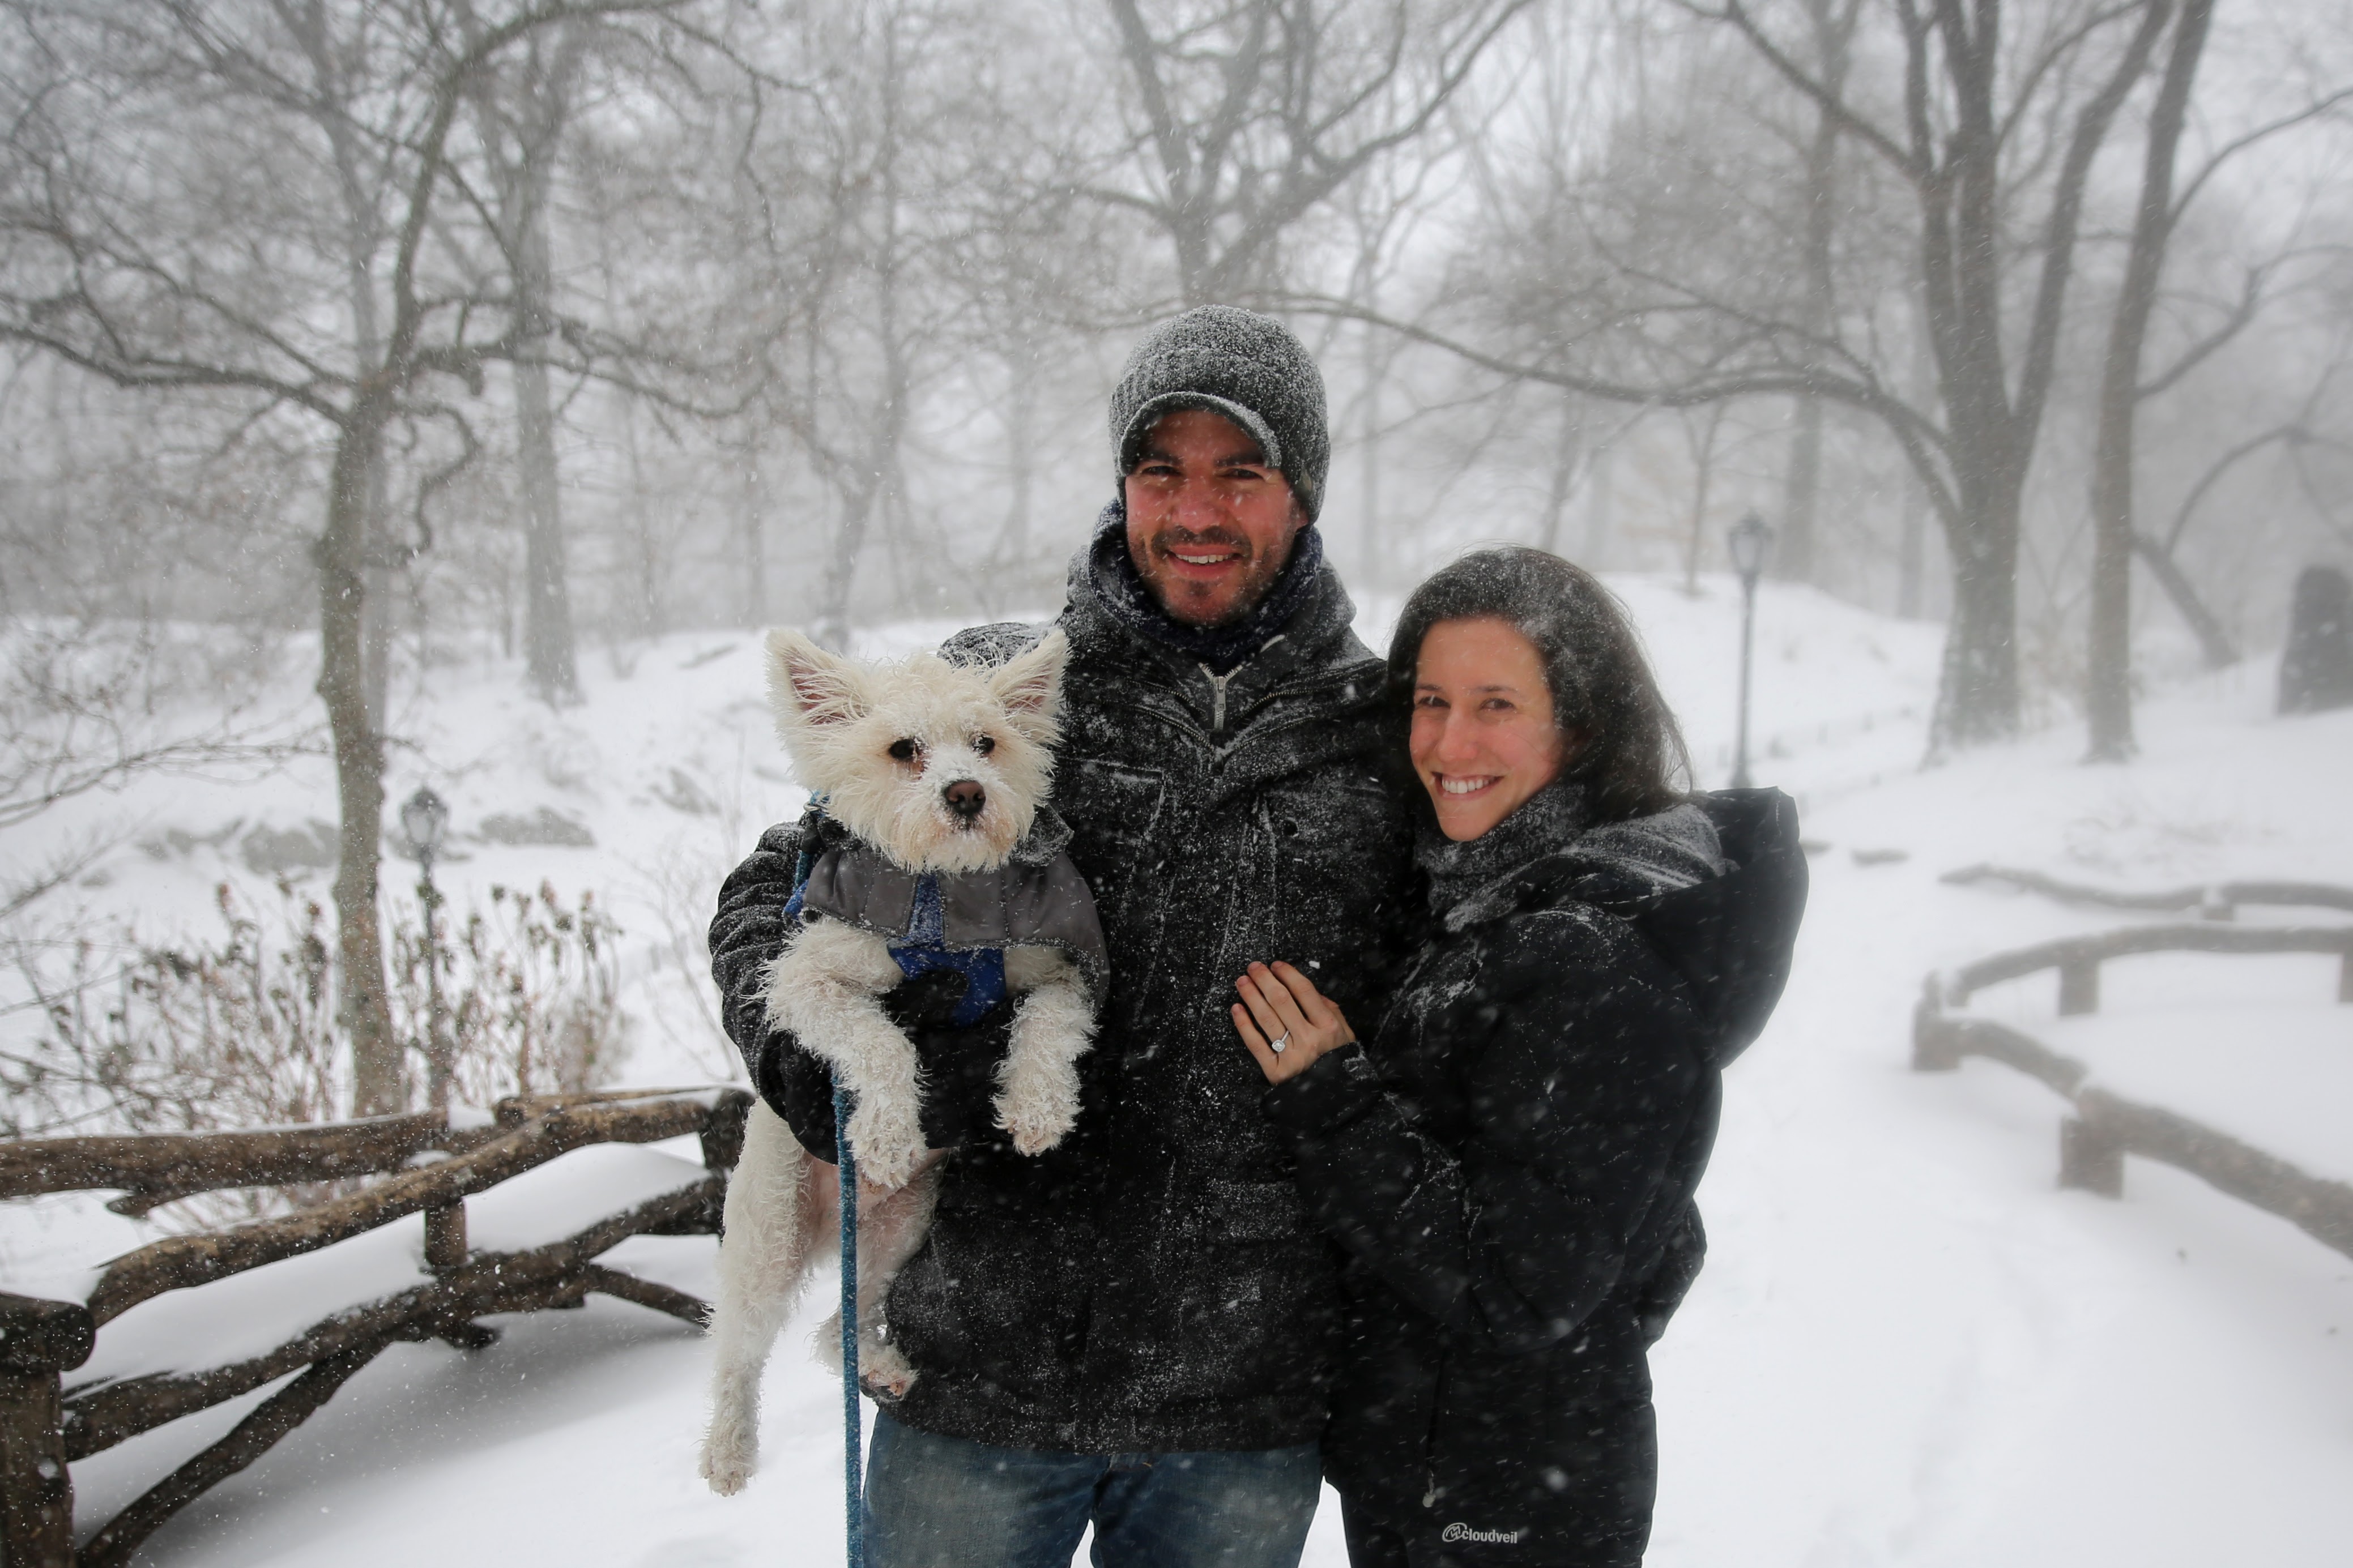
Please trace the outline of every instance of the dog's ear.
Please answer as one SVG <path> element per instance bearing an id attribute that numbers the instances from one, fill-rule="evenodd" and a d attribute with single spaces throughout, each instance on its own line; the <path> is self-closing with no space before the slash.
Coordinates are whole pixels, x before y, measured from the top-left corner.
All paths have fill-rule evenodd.
<path id="1" fill-rule="evenodd" d="M 1004 706 L 1015 724 L 1043 743 L 1050 743 L 1058 736 L 1062 678 L 1069 653 L 1068 638 L 1060 628 L 1052 629 L 1035 647 L 991 672 L 990 694 Z"/>
<path id="2" fill-rule="evenodd" d="M 857 666 L 828 652 L 798 631 L 778 628 L 767 634 L 771 699 L 780 721 L 794 721 L 819 728 L 857 719 L 866 711 L 871 704 L 862 674 Z"/>

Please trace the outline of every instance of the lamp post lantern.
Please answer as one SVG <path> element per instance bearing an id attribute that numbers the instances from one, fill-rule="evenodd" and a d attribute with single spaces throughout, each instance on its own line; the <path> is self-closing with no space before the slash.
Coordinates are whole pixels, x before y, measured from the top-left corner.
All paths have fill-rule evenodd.
<path id="1" fill-rule="evenodd" d="M 1733 563 L 1741 580 L 1744 600 L 1736 757 L 1732 788 L 1748 788 L 1751 784 L 1749 766 L 1749 719 L 1753 656 L 1754 613 L 1757 586 L 1775 538 L 1772 529 L 1752 510 L 1731 529 L 1727 542 Z"/>
<path id="2" fill-rule="evenodd" d="M 421 787 L 399 809 L 403 832 L 422 869 L 418 891 L 424 913 L 428 1007 L 427 1051 L 428 1067 L 427 1095 L 430 1109 L 446 1114 L 449 1108 L 454 1067 L 438 978 L 439 956 L 437 915 L 440 899 L 433 879 L 433 861 L 446 834 L 448 817 L 448 805 L 428 787 Z"/>

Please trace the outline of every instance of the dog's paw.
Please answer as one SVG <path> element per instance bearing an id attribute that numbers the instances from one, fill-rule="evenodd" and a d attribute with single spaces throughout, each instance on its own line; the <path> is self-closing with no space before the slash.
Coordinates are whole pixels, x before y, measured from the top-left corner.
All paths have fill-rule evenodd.
<path id="1" fill-rule="evenodd" d="M 994 1101 L 997 1125 L 1012 1135 L 1016 1150 L 1026 1155 L 1037 1155 L 1059 1143 L 1074 1126 L 1079 1108 L 1080 1086 L 1073 1053 L 1019 1048 L 1018 1044 L 1002 1070 L 1001 1088 Z"/>
<path id="2" fill-rule="evenodd" d="M 860 1383 L 866 1393 L 881 1401 L 893 1402 L 903 1397 L 920 1375 L 895 1346 L 879 1340 L 868 1340 L 861 1348 Z"/>
<path id="3" fill-rule="evenodd" d="M 734 1495 L 743 1489 L 756 1468 L 756 1454 L 744 1443 L 723 1439 L 715 1434 L 705 1440 L 700 1458 L 699 1472 L 716 1494 L 723 1496 Z"/>
<path id="4" fill-rule="evenodd" d="M 1031 1156 L 1039 1154 L 1055 1146 L 1069 1133 L 1074 1122 L 1074 1118 L 1065 1117 L 1052 1119 L 1027 1118 L 1000 1109 L 998 1126 L 1011 1134 L 1014 1146 L 1018 1152 Z"/>
<path id="5" fill-rule="evenodd" d="M 914 1108 L 883 1103 L 861 1104 L 849 1120 L 849 1138 L 860 1180 L 892 1191 L 904 1185 L 914 1174 L 927 1148 Z"/>

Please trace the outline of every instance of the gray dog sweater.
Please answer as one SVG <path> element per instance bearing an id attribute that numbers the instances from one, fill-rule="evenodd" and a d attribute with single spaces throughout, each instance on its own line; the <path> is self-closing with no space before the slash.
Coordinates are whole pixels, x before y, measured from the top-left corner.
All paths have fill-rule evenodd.
<path id="1" fill-rule="evenodd" d="M 797 902 L 800 919 L 835 919 L 890 939 L 894 955 L 911 976 L 927 968 L 954 968 L 965 973 L 972 989 L 966 1000 L 976 1016 L 986 1008 L 987 988 L 1003 986 L 1001 960 L 980 968 L 963 961 L 966 955 L 1000 955 L 1006 949 L 1043 946 L 1060 950 L 1077 963 L 1090 993 L 1099 1001 L 1107 988 L 1108 966 L 1103 937 L 1090 890 L 1066 851 L 1071 831 L 1050 807 L 1040 807 L 1029 833 L 1003 865 L 988 872 L 926 874 L 902 868 L 860 840 L 849 838 L 816 856 Z"/>

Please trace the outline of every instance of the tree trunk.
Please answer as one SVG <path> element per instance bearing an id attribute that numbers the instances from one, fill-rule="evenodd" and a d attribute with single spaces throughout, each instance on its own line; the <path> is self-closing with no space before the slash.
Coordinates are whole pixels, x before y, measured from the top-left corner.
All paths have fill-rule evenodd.
<path id="1" fill-rule="evenodd" d="M 1795 422 L 1785 489 L 1785 518 L 1774 552 L 1774 576 L 1791 582 L 1810 582 L 1814 576 L 1824 411 L 1820 398 L 1807 396 L 1795 400 Z"/>
<path id="2" fill-rule="evenodd" d="M 1897 547 L 1895 611 L 1899 618 L 1909 620 L 1921 616 L 1925 572 L 1926 517 L 1929 505 L 1918 477 L 1907 475 L 1902 500 Z"/>
<path id="3" fill-rule="evenodd" d="M 379 858 L 382 832 L 384 752 L 382 734 L 369 721 L 364 638 L 369 528 L 368 498 L 373 471 L 380 462 L 387 405 L 381 395 L 364 395 L 339 434 L 332 473 L 325 530 L 315 549 L 321 592 L 322 668 L 317 689 L 327 709 L 335 762 L 340 818 L 337 868 L 332 889 L 338 929 L 338 1012 L 353 1050 L 353 1115 L 363 1117 L 397 1112 L 405 1107 L 402 1048 L 391 1023 L 377 902 Z"/>
<path id="4" fill-rule="evenodd" d="M 1577 405 L 1564 393 L 1559 431 L 1555 440 L 1546 502 L 1537 546 L 1547 552 L 1559 552 L 1559 538 L 1567 504 L 1573 490 L 1578 455 L 1580 431 Z"/>
<path id="5" fill-rule="evenodd" d="M 311 6 L 280 9 L 279 15 L 306 55 L 317 93 L 309 111 L 325 136 L 332 155 L 343 219 L 343 256 L 357 364 L 381 365 L 384 349 L 375 267 L 385 234 L 380 206 L 382 165 L 372 159 L 353 114 L 352 80 L 326 11 Z M 371 465 L 366 498 L 367 523 L 363 636 L 364 690 L 370 728 L 380 733 L 386 728 L 392 635 L 393 576 L 388 474 L 380 461 Z"/>
<path id="6" fill-rule="evenodd" d="M 578 700 L 575 643 L 569 602 L 553 416 L 546 369 L 540 357 L 551 321 L 547 304 L 552 288 L 552 263 L 545 216 L 546 187 L 550 175 L 542 158 L 527 163 L 517 182 L 526 186 L 515 276 L 519 312 L 528 330 L 513 371 L 518 420 L 518 449 L 526 535 L 525 650 L 528 679 L 537 696 L 552 704 Z"/>
<path id="7" fill-rule="evenodd" d="M 1915 619 L 1925 614 L 1926 556 L 1926 524 L 1932 504 L 1927 478 L 1916 470 L 1907 475 L 1899 525 L 1897 557 L 1896 613 L 1900 618 Z M 1935 407 L 1938 384 L 1933 331 L 1923 292 L 1916 284 L 1907 291 L 1912 310 L 1913 343 L 1906 395 L 1915 407 Z"/>
<path id="8" fill-rule="evenodd" d="M 1601 445 L 1591 459 L 1588 479 L 1588 496 L 1585 531 L 1579 562 L 1587 570 L 1599 573 L 1605 567 L 1614 527 L 1614 437 Z"/>
<path id="9" fill-rule="evenodd" d="M 1031 582 L 1030 526 L 1035 505 L 1037 384 L 1034 365 L 1025 354 L 1006 355 L 1008 382 L 1000 417 L 1009 468 L 1008 510 L 992 554 L 987 586 L 989 596 L 987 613 L 993 616 L 1028 603 Z"/>
<path id="10" fill-rule="evenodd" d="M 1364 378 L 1362 430 L 1360 521 L 1366 586 L 1377 588 L 1391 577 L 1382 552 L 1379 447 L 1384 384 L 1376 330 L 1370 322 L 1365 322 L 1360 333 L 1361 364 Z M 1368 301 L 1377 303 L 1377 279 L 1366 286 Z M 1545 548 L 1553 548 L 1548 539 Z"/>
<path id="11" fill-rule="evenodd" d="M 363 635 L 364 682 L 370 728 L 382 733 L 387 722 L 393 624 L 394 572 L 390 562 L 394 546 L 390 534 L 385 477 L 380 463 L 375 468 L 368 504 L 367 534 L 368 538 Z"/>
<path id="12" fill-rule="evenodd" d="M 2020 709 L 2015 636 L 2018 502 L 2013 490 L 2005 507 L 1970 508 L 1975 524 L 1948 534 L 1953 567 L 1953 601 L 1931 733 L 1930 755 L 1940 756 L 1954 749 L 2007 740 L 2018 731 Z"/>
<path id="13" fill-rule="evenodd" d="M 1812 339 L 1828 335 L 1833 312 L 1832 238 L 1836 209 L 1836 175 L 1840 127 L 1832 111 L 1819 108 L 1805 163 L 1802 325 Z M 1785 515 L 1775 552 L 1774 574 L 1784 580 L 1810 583 L 1815 576 L 1824 407 L 1821 398 L 1809 395 L 1797 400 L 1785 495 Z M 1837 0 L 1809 0 L 1808 6 L 1823 85 L 1833 97 L 1843 97 L 1855 8 L 1851 0 L 1841 8 Z M 1806 346 L 1808 370 L 1819 367 L 1819 354 L 1810 341 Z"/>
<path id="14" fill-rule="evenodd" d="M 2175 26 L 2173 46 L 2149 126 L 2138 211 L 2103 368 L 2093 488 L 2094 532 L 2086 695 L 2090 762 L 2123 761 L 2134 754 L 2130 641 L 2130 582 L 2136 536 L 2132 471 L 2142 352 L 2171 228 L 2174 160 L 2211 13 L 2211 0 L 2187 0 Z"/>
<path id="15" fill-rule="evenodd" d="M 860 460 L 842 488 L 843 513 L 825 576 L 816 640 L 836 650 L 847 647 L 851 592 L 858 563 L 877 510 L 892 506 L 901 475 L 901 450 L 912 380 L 905 345 L 898 331 L 900 253 L 898 249 L 900 194 L 897 133 L 902 89 L 896 31 L 887 23 L 882 35 L 881 124 L 879 147 L 878 243 L 875 260 L 876 326 L 883 363 L 883 390 Z"/>
<path id="16" fill-rule="evenodd" d="M 553 410 L 543 354 L 553 327 L 554 275 L 548 215 L 558 142 L 568 113 L 568 97 L 585 47 L 586 34 L 569 26 L 558 29 L 549 53 L 535 35 L 529 42 L 529 58 L 507 103 L 500 104 L 486 77 L 476 89 L 486 96 L 486 118 L 506 133 L 491 136 L 498 157 L 498 216 L 511 271 L 518 344 L 513 368 L 521 488 L 525 534 L 524 643 L 527 679 L 535 695 L 554 705 L 578 701 L 575 637 L 570 605 Z"/>
<path id="17" fill-rule="evenodd" d="M 841 510 L 828 553 L 814 618 L 813 637 L 822 646 L 837 652 L 847 649 L 849 602 L 858 563 L 876 500 L 874 486 L 861 483 L 843 495 Z"/>
<path id="18" fill-rule="evenodd" d="M 630 619 L 637 635 L 651 640 L 668 630 L 662 542 L 650 520 L 636 403 L 627 398 L 620 404 L 620 422 L 628 478 L 623 528 L 628 574 L 631 580 Z"/>
<path id="19" fill-rule="evenodd" d="M 1944 513 L 1954 573 L 1954 601 L 1929 754 L 2013 737 L 2021 718 L 2015 639 L 2016 583 L 2021 497 L 2054 376 L 2085 188 L 2094 161 L 2121 105 L 2140 78 L 2168 15 L 2170 0 L 2141 0 L 2113 16 L 2138 15 L 2131 39 L 2102 83 L 2073 118 L 2042 225 L 2041 268 L 2030 317 L 2020 338 L 2016 384 L 2005 363 L 2003 258 L 2014 244 L 2001 153 L 2007 112 L 1994 101 L 2001 51 L 1999 6 L 1942 6 L 1907 29 L 1906 100 L 1913 124 L 1922 216 L 1922 279 L 1945 416 L 1954 500 Z M 1941 139 L 1930 137 L 1927 64 L 1932 33 L 1952 96 L 1952 130 Z"/>
<path id="20" fill-rule="evenodd" d="M 765 496 L 757 437 L 747 436 L 743 458 L 743 488 L 739 518 L 741 557 L 738 566 L 744 580 L 743 625 L 754 629 L 766 626 L 769 618 Z"/>
<path id="21" fill-rule="evenodd" d="M 1684 592 L 1695 596 L 1698 592 L 1697 575 L 1704 551 L 1704 533 L 1712 484 L 1714 452 L 1726 405 L 1721 402 L 1711 404 L 1696 416 L 1704 421 L 1698 434 L 1694 435 L 1692 421 L 1694 416 L 1687 411 L 1683 416 L 1685 433 L 1691 443 L 1696 471 L 1690 530 L 1686 544 Z"/>

